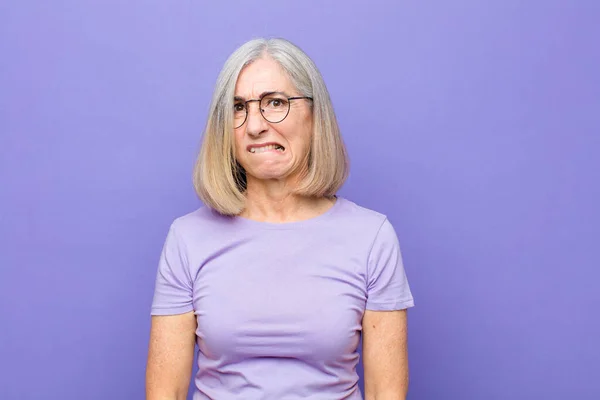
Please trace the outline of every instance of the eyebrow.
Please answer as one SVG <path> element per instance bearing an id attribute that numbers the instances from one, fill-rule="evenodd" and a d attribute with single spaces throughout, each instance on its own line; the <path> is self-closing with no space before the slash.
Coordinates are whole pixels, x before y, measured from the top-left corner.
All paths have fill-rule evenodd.
<path id="1" fill-rule="evenodd" d="M 261 98 L 268 95 L 276 94 L 280 94 L 285 96 L 286 97 L 290 97 L 288 94 L 282 91 L 265 91 L 260 94 L 258 98 L 260 99 Z M 233 101 L 237 101 L 242 102 L 246 101 L 244 97 L 240 96 L 235 96 Z"/>

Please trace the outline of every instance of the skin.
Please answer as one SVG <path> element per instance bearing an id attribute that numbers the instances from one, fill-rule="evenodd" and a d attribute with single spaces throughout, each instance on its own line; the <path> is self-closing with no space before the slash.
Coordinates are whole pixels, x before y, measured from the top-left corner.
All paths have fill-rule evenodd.
<path id="1" fill-rule="evenodd" d="M 237 160 L 246 171 L 247 179 L 246 207 L 240 216 L 253 220 L 277 223 L 298 221 L 318 216 L 333 206 L 335 200 L 301 197 L 294 194 L 293 189 L 298 181 L 309 150 L 312 132 L 312 114 L 309 100 L 295 100 L 290 103 L 290 113 L 281 123 L 270 123 L 263 118 L 259 111 L 257 102 L 248 103 L 248 115 L 245 123 L 234 131 Z M 405 400 L 408 384 L 408 371 L 406 339 L 406 311 L 381 312 L 366 310 L 363 319 L 363 359 L 365 374 L 365 400 Z M 166 316 L 153 316 L 152 321 L 146 379 L 147 400 L 185 400 L 191 378 L 195 336 L 197 325 L 194 312 L 180 315 Z M 254 61 L 240 73 L 234 95 L 242 101 L 259 98 L 262 93 L 276 91 L 285 93 L 289 97 L 300 95 L 279 65 L 268 57 Z M 258 154 L 249 152 L 249 147 L 266 143 L 275 143 L 284 147 L 284 151 L 271 150 Z"/>
<path id="2" fill-rule="evenodd" d="M 192 366 L 194 353 L 195 333 L 197 323 L 193 311 L 185 314 L 166 316 L 152 316 L 149 347 L 146 371 L 146 400 L 182 400 L 186 399 L 192 372 Z"/>
<path id="3" fill-rule="evenodd" d="M 257 102 L 248 103 L 248 115 L 245 123 L 234 131 L 237 160 L 246 172 L 247 178 L 246 207 L 241 216 L 246 218 L 268 222 L 291 222 L 311 218 L 324 212 L 333 205 L 333 201 L 328 199 L 299 197 L 292 193 L 304 165 L 309 151 L 312 133 L 312 114 L 309 100 L 295 100 L 290 103 L 290 113 L 281 123 L 271 123 L 265 120 L 260 113 Z M 255 61 L 241 72 L 235 88 L 235 96 L 244 100 L 257 99 L 265 92 L 283 92 L 286 98 L 300 95 L 278 63 L 268 58 Z M 266 143 L 276 143 L 286 148 L 283 152 L 275 150 L 254 154 L 248 151 L 248 146 L 255 146 Z"/>
<path id="4" fill-rule="evenodd" d="M 408 368 L 407 339 L 407 310 L 389 311 L 377 311 L 365 310 L 362 323 L 363 333 L 363 349 L 362 356 L 364 368 L 365 400 L 402 400 L 406 399 L 409 381 Z"/>

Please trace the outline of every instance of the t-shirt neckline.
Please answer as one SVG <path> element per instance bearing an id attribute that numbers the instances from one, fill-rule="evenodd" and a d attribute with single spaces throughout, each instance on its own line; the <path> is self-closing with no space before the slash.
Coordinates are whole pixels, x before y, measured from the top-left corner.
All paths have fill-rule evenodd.
<path id="1" fill-rule="evenodd" d="M 239 226 L 243 226 L 267 229 L 295 229 L 313 225 L 319 223 L 328 218 L 340 208 L 345 199 L 336 195 L 335 198 L 335 203 L 328 209 L 324 212 L 316 216 L 304 220 L 289 222 L 283 222 L 279 223 L 275 222 L 270 222 L 258 221 L 239 216 L 235 216 L 231 217 L 234 223 Z"/>

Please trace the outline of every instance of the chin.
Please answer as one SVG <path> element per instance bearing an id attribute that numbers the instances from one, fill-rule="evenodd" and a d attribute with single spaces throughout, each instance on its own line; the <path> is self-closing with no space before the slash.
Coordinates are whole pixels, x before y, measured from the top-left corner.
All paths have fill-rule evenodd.
<path id="1" fill-rule="evenodd" d="M 281 180 L 285 179 L 290 176 L 289 169 L 285 168 L 259 168 L 259 169 L 247 171 L 246 173 L 248 177 L 252 177 L 253 179 L 262 180 Z"/>
<path id="2" fill-rule="evenodd" d="M 261 173 L 257 172 L 257 173 L 250 174 L 254 179 L 261 180 L 281 180 L 285 178 L 286 178 L 286 174 L 277 172 L 265 172 Z"/>

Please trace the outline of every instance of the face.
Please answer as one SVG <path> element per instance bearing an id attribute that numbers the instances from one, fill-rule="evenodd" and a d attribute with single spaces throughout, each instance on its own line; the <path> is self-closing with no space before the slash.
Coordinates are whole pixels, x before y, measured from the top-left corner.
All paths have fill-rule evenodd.
<path id="1" fill-rule="evenodd" d="M 289 114 L 280 122 L 275 123 L 265 120 L 259 110 L 259 102 L 251 102 L 246 104 L 247 116 L 244 124 L 234 130 L 237 160 L 246 172 L 248 183 L 254 180 L 280 180 L 291 179 L 305 166 L 312 133 L 312 112 L 310 108 L 310 100 L 302 99 L 289 101 Z M 276 62 L 269 58 L 256 60 L 241 71 L 235 89 L 234 110 L 243 110 L 245 101 L 259 98 L 266 93 L 277 92 L 269 99 L 272 109 L 281 108 L 283 103 L 275 99 L 301 96 L 283 70 Z M 269 112 L 264 107 L 265 113 Z M 268 118 L 274 120 L 278 118 Z"/>

